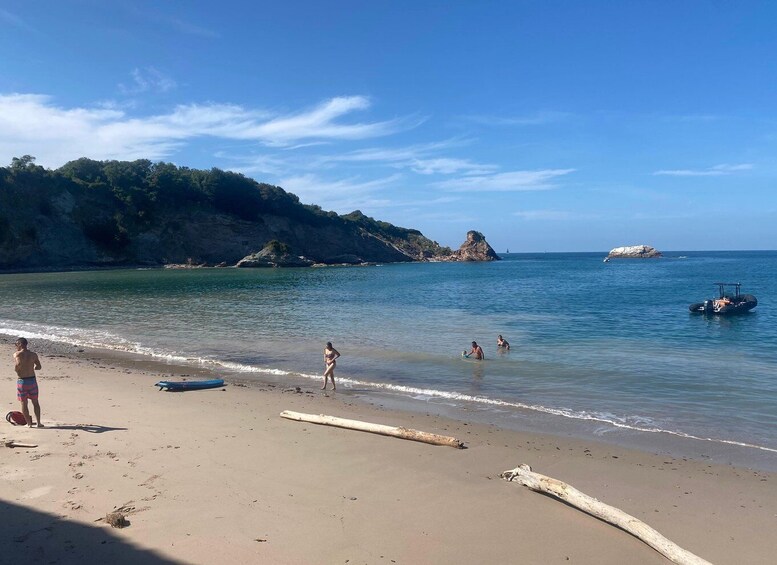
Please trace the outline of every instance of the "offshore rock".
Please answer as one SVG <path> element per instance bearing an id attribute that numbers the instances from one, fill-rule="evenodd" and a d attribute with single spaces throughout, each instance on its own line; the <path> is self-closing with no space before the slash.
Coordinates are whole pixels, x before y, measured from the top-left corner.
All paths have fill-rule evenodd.
<path id="1" fill-rule="evenodd" d="M 296 256 L 291 254 L 288 246 L 276 241 L 270 241 L 260 252 L 250 254 L 237 262 L 236 267 L 241 268 L 265 268 L 288 267 L 307 267 L 313 265 L 314 262 L 302 256 Z"/>
<path id="2" fill-rule="evenodd" d="M 466 240 L 457 251 L 453 251 L 450 255 L 438 256 L 433 259 L 439 261 L 447 261 L 451 262 L 460 261 L 472 262 L 476 261 L 480 262 L 485 261 L 496 261 L 501 259 L 487 242 L 483 234 L 477 231 L 472 230 L 467 233 Z"/>
<path id="3" fill-rule="evenodd" d="M 617 258 L 659 258 L 662 256 L 661 252 L 650 246 L 646 245 L 637 245 L 633 246 L 629 246 L 617 247 L 611 250 L 607 256 L 608 259 Z"/>

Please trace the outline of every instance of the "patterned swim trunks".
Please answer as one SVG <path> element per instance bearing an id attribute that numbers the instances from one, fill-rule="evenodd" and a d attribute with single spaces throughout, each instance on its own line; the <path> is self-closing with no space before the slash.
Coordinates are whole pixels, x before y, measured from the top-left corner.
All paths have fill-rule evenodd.
<path id="1" fill-rule="evenodd" d="M 39 394 L 37 381 L 35 377 L 29 378 L 19 378 L 17 381 L 17 396 L 18 400 L 22 401 L 26 399 L 37 400 Z"/>

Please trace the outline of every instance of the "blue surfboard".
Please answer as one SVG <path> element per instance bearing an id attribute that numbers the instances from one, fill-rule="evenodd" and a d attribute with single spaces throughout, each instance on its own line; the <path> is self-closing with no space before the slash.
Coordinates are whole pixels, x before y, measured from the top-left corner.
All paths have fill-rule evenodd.
<path id="1" fill-rule="evenodd" d="M 191 381 L 160 381 L 153 386 L 159 386 L 160 390 L 177 391 L 198 390 L 222 387 L 226 384 L 223 379 L 211 379 L 213 380 Z"/>

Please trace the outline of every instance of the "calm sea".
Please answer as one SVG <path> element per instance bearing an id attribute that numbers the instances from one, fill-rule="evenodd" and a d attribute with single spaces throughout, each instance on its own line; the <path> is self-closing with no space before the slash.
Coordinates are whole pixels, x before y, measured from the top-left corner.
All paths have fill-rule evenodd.
<path id="1" fill-rule="evenodd" d="M 777 252 L 671 252 L 659 260 L 602 261 L 604 253 L 508 254 L 498 263 L 429 263 L 340 268 L 261 270 L 136 270 L 0 275 L 0 333 L 138 353 L 182 363 L 210 366 L 221 375 L 317 385 L 323 368 L 321 350 L 331 340 L 342 355 L 336 372 L 342 394 L 373 397 L 381 402 L 522 429 L 600 438 L 638 447 L 663 446 L 675 453 L 777 469 Z M 687 305 L 714 296 L 716 281 L 743 282 L 743 291 L 757 296 L 760 305 L 750 314 L 728 318 L 708 318 L 688 313 Z M 487 353 L 484 363 L 460 357 L 475 339 Z M 511 352 L 498 352 L 495 342 L 500 333 L 512 344 Z"/>

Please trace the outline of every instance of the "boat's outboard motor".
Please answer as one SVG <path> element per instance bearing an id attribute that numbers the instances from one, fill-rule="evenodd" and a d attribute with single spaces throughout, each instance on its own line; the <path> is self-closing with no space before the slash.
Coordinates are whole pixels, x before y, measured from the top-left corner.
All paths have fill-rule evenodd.
<path id="1" fill-rule="evenodd" d="M 714 309 L 714 301 L 710 299 L 711 300 L 705 300 L 703 308 L 703 310 L 705 314 L 709 314 L 713 313 Z"/>

